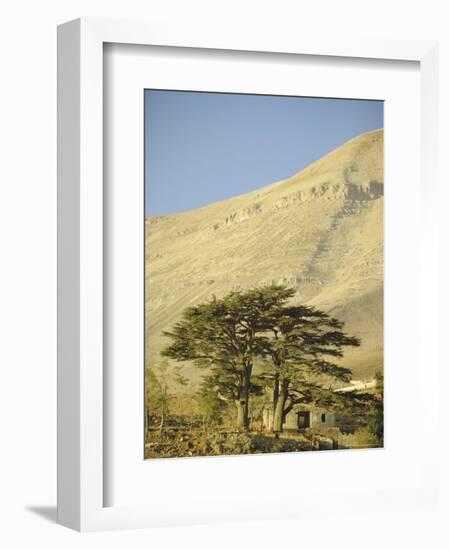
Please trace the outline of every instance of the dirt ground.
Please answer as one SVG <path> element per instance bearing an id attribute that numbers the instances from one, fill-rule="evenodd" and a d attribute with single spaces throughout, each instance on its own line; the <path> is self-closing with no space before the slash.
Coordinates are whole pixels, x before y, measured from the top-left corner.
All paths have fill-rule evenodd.
<path id="1" fill-rule="evenodd" d="M 308 451 L 313 449 L 311 440 L 297 433 L 295 437 L 282 435 L 278 438 L 271 434 L 228 432 L 218 432 L 206 434 L 202 431 L 183 431 L 167 430 L 161 435 L 156 431 L 150 432 L 145 448 L 145 458 L 157 458 L 232 455 Z"/>

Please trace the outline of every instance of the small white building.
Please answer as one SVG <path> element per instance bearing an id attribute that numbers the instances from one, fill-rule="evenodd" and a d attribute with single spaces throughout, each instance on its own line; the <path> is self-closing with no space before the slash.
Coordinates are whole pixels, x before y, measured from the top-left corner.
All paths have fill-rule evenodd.
<path id="1" fill-rule="evenodd" d="M 283 425 L 284 430 L 294 431 L 299 431 L 311 428 L 314 429 L 335 427 L 336 423 L 335 414 L 324 410 L 316 409 L 294 409 L 286 415 Z M 266 429 L 271 429 L 273 420 L 273 412 L 272 407 L 267 406 L 263 412 L 263 424 Z"/>

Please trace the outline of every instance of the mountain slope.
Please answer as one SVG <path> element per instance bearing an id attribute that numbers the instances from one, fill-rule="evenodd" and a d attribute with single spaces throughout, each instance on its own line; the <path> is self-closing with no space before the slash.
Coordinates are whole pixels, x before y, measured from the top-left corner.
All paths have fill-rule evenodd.
<path id="1" fill-rule="evenodd" d="M 156 363 L 166 340 L 160 334 L 177 320 L 184 307 L 209 299 L 214 294 L 219 297 L 234 289 L 242 289 L 272 282 L 289 284 L 298 290 L 293 301 L 315 305 L 344 321 L 347 332 L 363 339 L 361 349 L 348 351 L 343 362 L 354 370 L 354 379 L 370 378 L 383 364 L 383 129 L 356 137 L 290 178 L 261 188 L 250 193 L 215 203 L 199 209 L 172 215 L 149 217 L 145 220 L 146 242 L 146 358 L 150 364 Z"/>

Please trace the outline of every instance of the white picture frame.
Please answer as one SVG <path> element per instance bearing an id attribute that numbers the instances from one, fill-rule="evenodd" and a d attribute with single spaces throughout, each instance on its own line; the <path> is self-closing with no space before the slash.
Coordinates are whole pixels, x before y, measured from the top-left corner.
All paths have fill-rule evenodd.
<path id="1" fill-rule="evenodd" d="M 407 61 L 419 62 L 421 94 L 420 136 L 422 205 L 420 223 L 427 249 L 420 265 L 422 279 L 431 285 L 427 299 L 420 304 L 422 319 L 430 318 L 437 312 L 438 232 L 436 184 L 437 119 L 436 82 L 438 70 L 437 44 L 431 41 L 411 40 L 369 40 L 353 37 L 340 40 L 303 37 L 260 36 L 255 32 L 227 34 L 226 29 L 204 29 L 202 36 L 181 26 L 166 28 L 150 23 L 81 19 L 61 25 L 58 29 L 58 517 L 59 523 L 78 530 L 115 529 L 279 517 L 280 512 L 294 516 L 327 513 L 320 504 L 320 495 L 308 496 L 307 502 L 286 503 L 285 508 L 268 511 L 264 503 L 232 502 L 228 510 L 223 502 L 214 509 L 194 505 L 187 511 L 145 505 L 105 506 L 104 405 L 104 279 L 103 114 L 103 64 L 105 44 L 154 45 L 173 48 L 195 48 L 241 52 L 258 52 L 271 55 L 282 54 Z M 434 475 L 424 475 L 412 486 L 395 491 L 364 495 L 374 508 L 400 502 L 414 508 L 436 502 L 439 479 Z M 431 393 L 437 394 L 438 359 L 436 329 L 421 321 L 420 336 L 429 351 L 426 370 L 418 372 L 431 392 L 429 401 L 435 403 L 429 415 L 438 415 L 437 402 Z M 341 495 L 337 498 L 339 513 L 349 512 L 361 506 L 363 494 Z M 433 463 L 438 461 L 435 450 L 426 457 Z"/>

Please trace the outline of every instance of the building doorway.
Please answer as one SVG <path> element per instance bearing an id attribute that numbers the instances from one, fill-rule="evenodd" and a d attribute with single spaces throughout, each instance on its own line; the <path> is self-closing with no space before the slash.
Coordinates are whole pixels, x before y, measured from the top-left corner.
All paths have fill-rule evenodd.
<path id="1" fill-rule="evenodd" d="M 309 412 L 302 411 L 297 413 L 298 415 L 298 429 L 302 429 L 309 428 L 310 426 L 310 412 Z"/>

